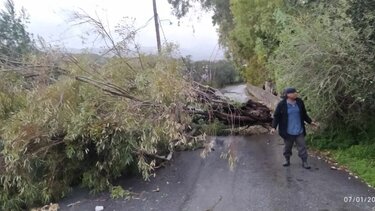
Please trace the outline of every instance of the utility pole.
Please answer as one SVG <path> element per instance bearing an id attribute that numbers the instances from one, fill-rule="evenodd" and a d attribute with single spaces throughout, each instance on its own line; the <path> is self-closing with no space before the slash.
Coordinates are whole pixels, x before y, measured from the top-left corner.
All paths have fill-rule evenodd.
<path id="1" fill-rule="evenodd" d="M 153 7 L 154 17 L 155 25 L 156 35 L 157 43 L 158 53 L 161 53 L 161 43 L 160 36 L 159 23 L 159 19 L 157 11 L 157 7 L 156 0 L 153 0 Z"/>

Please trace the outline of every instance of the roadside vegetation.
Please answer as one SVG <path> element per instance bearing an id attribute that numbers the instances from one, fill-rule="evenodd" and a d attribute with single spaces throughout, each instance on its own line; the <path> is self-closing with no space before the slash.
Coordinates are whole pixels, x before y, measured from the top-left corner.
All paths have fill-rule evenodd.
<path id="1" fill-rule="evenodd" d="M 321 123 L 321 128 L 311 136 L 311 145 L 322 150 L 331 151 L 336 159 L 374 186 L 375 182 L 375 159 L 374 155 L 375 137 L 375 73 L 374 69 L 375 31 L 374 27 L 375 21 L 375 4 L 370 0 L 326 0 L 322 1 L 308 0 L 292 0 L 288 1 L 280 0 L 263 1 L 251 0 L 246 1 L 238 0 L 168 0 L 175 9 L 174 14 L 179 17 L 185 16 L 191 8 L 198 4 L 204 9 L 213 11 L 213 23 L 218 25 L 221 45 L 227 50 L 227 54 L 233 61 L 248 83 L 261 86 L 266 80 L 275 80 L 279 94 L 286 86 L 293 86 L 297 88 L 304 99 L 311 115 Z"/>

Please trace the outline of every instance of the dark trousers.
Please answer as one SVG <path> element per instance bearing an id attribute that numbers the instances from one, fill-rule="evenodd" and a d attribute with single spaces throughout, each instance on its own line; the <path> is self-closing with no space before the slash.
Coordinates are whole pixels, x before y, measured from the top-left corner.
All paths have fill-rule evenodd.
<path id="1" fill-rule="evenodd" d="M 284 154 L 285 158 L 290 158 L 292 155 L 292 150 L 294 143 L 296 143 L 298 151 L 298 156 L 304 161 L 306 161 L 308 156 L 305 138 L 303 134 L 296 136 L 289 135 L 288 138 L 284 139 L 284 144 L 285 142 L 283 156 Z"/>

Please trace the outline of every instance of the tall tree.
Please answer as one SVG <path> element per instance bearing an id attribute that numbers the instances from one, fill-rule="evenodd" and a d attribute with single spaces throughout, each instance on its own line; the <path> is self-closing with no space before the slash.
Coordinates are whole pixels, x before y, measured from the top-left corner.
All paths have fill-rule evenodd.
<path id="1" fill-rule="evenodd" d="M 8 57 L 14 59 L 19 58 L 26 53 L 30 52 L 33 48 L 33 43 L 30 37 L 30 35 L 26 30 L 26 24 L 28 20 L 27 15 L 23 9 L 20 14 L 17 13 L 15 7 L 13 0 L 6 0 L 4 5 L 4 9 L 0 11 L 0 52 L 1 56 L 6 58 L 1 58 L 1 62 Z"/>
<path id="2" fill-rule="evenodd" d="M 268 79 L 272 77 L 272 72 L 267 69 L 265 65 L 269 57 L 278 45 L 277 34 L 279 31 L 274 18 L 275 11 L 282 6 L 282 1 L 278 0 L 263 1 L 253 0 L 231 0 L 231 10 L 234 17 L 234 26 L 230 36 L 230 43 L 228 47 L 237 64 L 241 65 L 243 74 L 248 81 L 258 86 Z"/>

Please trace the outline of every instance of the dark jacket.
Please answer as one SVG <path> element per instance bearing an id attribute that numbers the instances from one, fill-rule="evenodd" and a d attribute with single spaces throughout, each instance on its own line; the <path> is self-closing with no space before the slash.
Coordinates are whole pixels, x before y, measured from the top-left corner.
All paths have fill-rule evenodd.
<path id="1" fill-rule="evenodd" d="M 288 118 L 287 103 L 286 99 L 283 99 L 283 100 L 279 102 L 275 110 L 272 125 L 272 127 L 276 129 L 278 125 L 280 136 L 285 139 L 288 137 L 287 131 L 288 125 Z M 311 118 L 308 116 L 303 100 L 297 97 L 296 102 L 300 110 L 301 124 L 303 128 L 303 134 L 306 135 L 305 122 L 311 124 L 312 122 Z"/>

